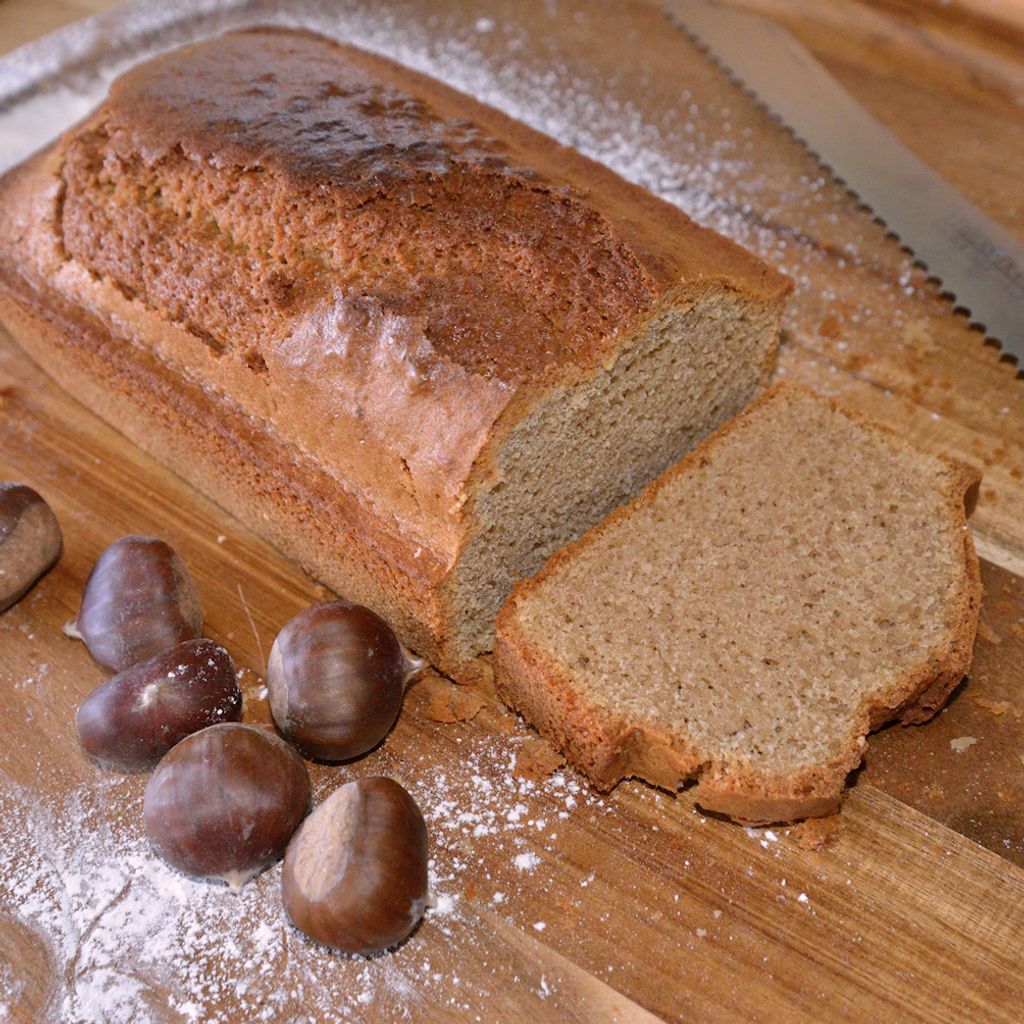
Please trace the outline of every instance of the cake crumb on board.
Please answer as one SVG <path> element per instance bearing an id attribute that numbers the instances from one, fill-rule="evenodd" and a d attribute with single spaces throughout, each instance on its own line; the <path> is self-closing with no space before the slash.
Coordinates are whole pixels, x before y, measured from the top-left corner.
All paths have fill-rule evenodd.
<path id="1" fill-rule="evenodd" d="M 416 684 L 429 696 L 426 714 L 432 721 L 449 724 L 458 722 L 471 721 L 487 705 L 487 699 L 473 688 L 452 683 L 433 672 L 429 672 L 421 683 Z"/>
<path id="2" fill-rule="evenodd" d="M 834 845 L 839 840 L 841 829 L 840 815 L 831 815 L 826 817 L 808 819 L 793 828 L 791 832 L 799 848 L 806 851 L 820 852 Z"/>
<path id="3" fill-rule="evenodd" d="M 523 742 L 518 748 L 514 772 L 518 777 L 535 781 L 539 781 L 551 775 L 566 762 L 564 756 L 546 740 L 540 737 L 531 737 Z"/>

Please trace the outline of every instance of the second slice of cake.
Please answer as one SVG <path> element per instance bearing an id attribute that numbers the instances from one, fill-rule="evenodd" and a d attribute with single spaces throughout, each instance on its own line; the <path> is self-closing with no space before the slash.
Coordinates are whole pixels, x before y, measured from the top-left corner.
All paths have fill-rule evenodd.
<path id="1" fill-rule="evenodd" d="M 496 645 L 498 691 L 602 789 L 632 775 L 672 789 L 695 777 L 699 805 L 750 822 L 775 822 L 835 811 L 848 774 L 861 760 L 867 732 L 887 721 L 920 722 L 934 714 L 969 668 L 980 605 L 979 569 L 965 515 L 980 478 L 974 470 L 950 458 L 932 456 L 800 387 L 779 385 L 578 542 L 558 553 L 537 577 L 518 586 L 499 616 Z"/>

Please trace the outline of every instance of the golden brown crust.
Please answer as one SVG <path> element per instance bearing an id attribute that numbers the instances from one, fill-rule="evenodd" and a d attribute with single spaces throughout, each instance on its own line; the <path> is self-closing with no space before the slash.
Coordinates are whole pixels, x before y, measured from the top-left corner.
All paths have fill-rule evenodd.
<path id="1" fill-rule="evenodd" d="M 725 785 L 719 786 L 702 781 L 695 792 L 695 799 L 698 805 L 710 812 L 727 816 L 743 825 L 756 826 L 797 821 L 802 819 L 827 816 L 838 812 L 841 800 L 841 793 L 816 796 L 760 795 L 755 792 Z"/>
<path id="2" fill-rule="evenodd" d="M 172 375 L 161 363 L 111 335 L 101 323 L 52 294 L 38 293 L 0 273 L 0 317 L 23 349 L 86 406 L 238 516 L 241 521 L 300 562 L 313 576 L 356 599 L 385 610 L 406 644 L 443 662 L 431 635 L 439 632 L 443 612 L 432 602 L 444 569 L 426 551 L 419 554 L 377 524 L 323 470 L 292 452 L 289 461 L 298 471 L 285 474 L 277 468 L 281 442 L 224 401 L 217 404 L 209 393 Z M 183 424 L 203 422 L 203 431 L 182 430 Z M 346 551 L 344 560 L 337 557 L 338 548 Z"/>
<path id="3" fill-rule="evenodd" d="M 183 231 L 174 192 L 181 174 L 211 167 L 258 172 L 261 191 L 282 188 L 302 209 L 283 198 L 273 202 L 273 230 L 257 238 L 225 216 L 225 204 L 212 211 L 216 232 L 230 235 L 204 283 L 241 288 L 246 282 L 224 278 L 235 247 L 245 247 L 243 265 L 258 249 L 286 258 L 266 284 L 269 304 L 294 308 L 323 295 L 316 281 L 318 266 L 336 278 L 351 270 L 342 262 L 290 248 L 280 232 L 292 233 L 292 220 L 309 234 L 321 215 L 350 233 L 366 227 L 373 251 L 346 251 L 345 260 L 360 259 L 357 287 L 389 313 L 423 321 L 435 353 L 422 368 L 455 364 L 515 386 L 589 371 L 617 348 L 616 337 L 678 283 L 730 282 L 758 299 L 773 301 L 789 288 L 784 278 L 735 244 L 692 223 L 682 212 L 534 131 L 437 82 L 385 59 L 308 32 L 270 28 L 231 33 L 158 56 L 119 77 L 98 116 L 67 142 L 64 228 L 69 251 L 102 264 L 101 272 L 131 277 L 139 245 L 111 257 L 113 224 L 95 223 L 112 199 L 96 203 L 96 193 L 120 186 L 119 173 L 130 175 L 132 212 L 147 207 L 158 229 Z M 126 241 L 158 246 L 160 230 L 142 237 L 137 223 L 128 226 Z M 187 217 L 208 216 L 198 185 L 188 197 Z M 506 234 L 510 252 L 487 249 L 489 237 Z M 515 286 L 520 271 L 530 292 L 530 307 Z M 247 229 L 264 214 L 249 206 Z M 416 248 L 422 243 L 430 258 L 424 264 Z M 165 304 L 186 298 L 167 293 Z M 222 240 L 207 233 L 207 247 Z"/>
<path id="4" fill-rule="evenodd" d="M 495 645 L 495 681 L 499 694 L 549 739 L 602 791 L 632 776 L 673 791 L 690 778 L 698 779 L 695 798 L 699 806 L 749 824 L 767 824 L 828 815 L 837 810 L 848 774 L 861 762 L 868 732 L 894 719 L 906 724 L 924 722 L 938 710 L 969 670 L 981 603 L 980 569 L 967 522 L 970 497 L 982 477 L 976 469 L 946 455 L 939 456 L 946 468 L 944 493 L 948 514 L 962 540 L 962 581 L 958 603 L 947 622 L 948 642 L 927 661 L 907 672 L 889 691 L 875 694 L 861 707 L 841 752 L 828 764 L 815 765 L 789 777 L 766 776 L 754 767 L 717 763 L 689 748 L 682 737 L 672 736 L 646 722 L 628 720 L 594 704 L 587 693 L 522 630 L 516 618 L 516 605 L 621 521 L 654 500 L 661 488 L 701 463 L 705 456 L 762 407 L 783 395 L 806 393 L 808 388 L 780 382 L 647 487 L 630 503 L 621 507 L 579 539 L 559 550 L 536 576 L 519 583 L 497 616 Z M 830 399 L 829 406 L 865 428 L 886 435 L 888 441 L 911 451 L 913 447 L 892 431 Z"/>

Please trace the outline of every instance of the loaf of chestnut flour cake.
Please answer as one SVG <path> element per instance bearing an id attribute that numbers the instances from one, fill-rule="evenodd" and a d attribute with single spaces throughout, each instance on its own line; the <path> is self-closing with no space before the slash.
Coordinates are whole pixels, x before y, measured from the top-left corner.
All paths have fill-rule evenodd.
<path id="1" fill-rule="evenodd" d="M 961 461 L 919 452 L 894 434 L 795 385 L 779 385 L 580 540 L 557 553 L 539 575 L 518 585 L 499 616 L 495 651 L 498 690 L 602 789 L 632 774 L 672 790 L 695 777 L 698 805 L 749 822 L 765 824 L 836 811 L 849 772 L 861 762 L 867 733 L 887 721 L 922 722 L 935 713 L 968 670 L 981 606 L 979 566 L 966 520 L 981 477 Z"/>
<path id="2" fill-rule="evenodd" d="M 231 34 L 163 54 L 121 76 L 98 111 L 0 181 L 0 316 L 16 338 L 49 374 L 103 417 L 348 598 L 367 604 L 388 619 L 406 644 L 458 678 L 473 675 L 476 656 L 492 647 L 494 615 L 514 583 L 624 500 L 757 395 L 771 368 L 787 281 L 754 257 L 606 169 L 466 96 L 383 58 L 298 30 L 261 29 Z"/>

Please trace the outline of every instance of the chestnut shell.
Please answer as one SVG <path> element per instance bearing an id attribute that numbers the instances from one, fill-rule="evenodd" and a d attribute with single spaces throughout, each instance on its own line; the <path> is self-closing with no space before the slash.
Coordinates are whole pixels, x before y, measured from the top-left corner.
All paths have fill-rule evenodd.
<path id="1" fill-rule="evenodd" d="M 280 857 L 309 808 L 310 784 L 305 765 L 292 748 L 270 731 L 239 723 L 213 725 L 183 739 L 160 761 L 146 788 L 144 800 L 144 824 L 152 845 L 164 860 L 184 873 L 199 877 L 218 878 L 238 887 Z"/>
<path id="2" fill-rule="evenodd" d="M 20 600 L 31 588 L 58 560 L 62 550 L 62 534 L 56 518 L 48 503 L 33 489 L 25 485 L 12 482 L 1 482 L 0 487 L 0 597 L 0 613 L 6 610 Z"/>
<path id="3" fill-rule="evenodd" d="M 311 605 L 288 622 L 275 640 L 268 662 L 268 691 L 272 716 L 281 733 L 309 759 L 336 762 L 360 756 L 376 746 L 390 730 L 401 708 L 405 685 L 413 665 L 389 625 L 369 609 L 342 599 Z"/>
<path id="4" fill-rule="evenodd" d="M 236 678 L 235 668 L 226 649 L 209 639 L 202 638 L 183 642 L 117 674 L 93 690 L 79 706 L 76 716 L 76 728 L 80 744 L 102 767 L 130 771 L 149 769 L 185 736 L 219 722 L 239 721 L 242 714 L 242 696 Z"/>
<path id="5" fill-rule="evenodd" d="M 183 561 L 167 543 L 157 538 L 142 536 L 126 536 L 111 544 L 99 557 L 86 582 L 79 614 L 70 632 L 81 637 L 95 660 L 108 669 L 119 672 L 174 645 L 201 636 L 203 618 L 195 586 Z"/>
<path id="6" fill-rule="evenodd" d="M 346 783 L 315 809 L 291 841 L 285 857 L 282 882 L 285 909 L 292 922 L 310 938 L 343 952 L 367 954 L 384 950 L 404 940 L 420 921 L 428 900 L 428 850 L 426 824 L 416 802 L 400 784 L 387 777 L 374 776 Z"/>

